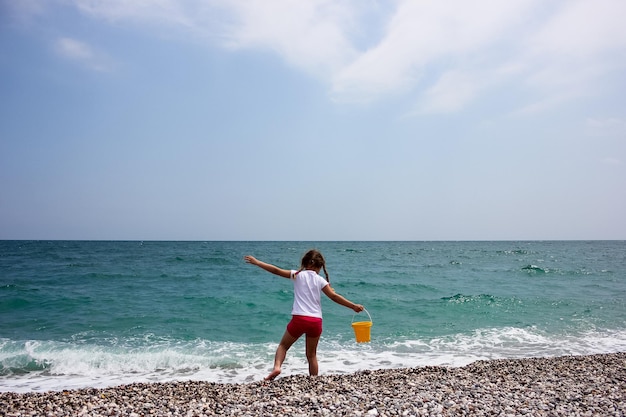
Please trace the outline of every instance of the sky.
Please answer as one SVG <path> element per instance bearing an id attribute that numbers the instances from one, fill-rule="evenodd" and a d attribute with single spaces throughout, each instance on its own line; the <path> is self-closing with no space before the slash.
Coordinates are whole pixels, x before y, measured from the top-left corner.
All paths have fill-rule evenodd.
<path id="1" fill-rule="evenodd" d="M 0 239 L 173 240 L 295 240 L 299 241 L 376 240 L 533 240 L 626 239 L 626 7 L 624 0 L 485 0 L 465 1 L 389 0 L 0 0 Z"/>

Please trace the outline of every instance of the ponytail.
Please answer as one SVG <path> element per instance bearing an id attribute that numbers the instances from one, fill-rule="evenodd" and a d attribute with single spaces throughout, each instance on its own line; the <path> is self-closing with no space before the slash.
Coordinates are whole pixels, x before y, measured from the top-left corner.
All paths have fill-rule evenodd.
<path id="1" fill-rule="evenodd" d="M 326 277 L 327 282 L 331 283 L 330 282 L 328 273 L 325 264 L 325 260 L 323 256 L 318 250 L 312 249 L 307 252 L 303 257 L 301 261 L 301 268 L 299 272 L 309 267 L 322 268 Z"/>

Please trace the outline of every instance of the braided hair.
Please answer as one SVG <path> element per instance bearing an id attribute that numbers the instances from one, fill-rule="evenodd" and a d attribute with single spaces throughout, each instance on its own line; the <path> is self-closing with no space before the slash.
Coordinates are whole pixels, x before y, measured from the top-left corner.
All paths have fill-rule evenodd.
<path id="1" fill-rule="evenodd" d="M 330 282 L 328 273 L 326 269 L 325 260 L 323 256 L 317 249 L 312 249 L 305 253 L 305 254 L 302 258 L 301 263 L 301 267 L 300 272 L 308 267 L 319 268 L 323 269 L 327 282 Z"/>

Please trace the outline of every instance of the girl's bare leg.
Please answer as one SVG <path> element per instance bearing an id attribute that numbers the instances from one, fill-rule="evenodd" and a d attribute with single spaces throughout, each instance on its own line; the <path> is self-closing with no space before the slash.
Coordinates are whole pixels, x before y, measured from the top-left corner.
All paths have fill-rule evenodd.
<path id="1" fill-rule="evenodd" d="M 297 339 L 292 336 L 286 330 L 280 342 L 275 354 L 274 367 L 272 371 L 265 379 L 269 381 L 275 379 L 281 372 L 281 368 L 284 361 L 286 357 L 286 354 L 289 349 Z"/>
<path id="2" fill-rule="evenodd" d="M 309 367 L 309 375 L 314 376 L 318 375 L 318 363 L 316 353 L 317 348 L 320 337 L 312 337 L 306 336 L 306 356 L 308 361 Z"/>

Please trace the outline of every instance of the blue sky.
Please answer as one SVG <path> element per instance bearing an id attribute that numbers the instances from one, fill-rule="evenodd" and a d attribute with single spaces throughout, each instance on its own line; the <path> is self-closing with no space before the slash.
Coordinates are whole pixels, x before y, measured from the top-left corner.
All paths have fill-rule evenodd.
<path id="1" fill-rule="evenodd" d="M 404 1 L 172 0 L 0 0 L 0 239 L 267 240 L 449 240 L 626 239 L 626 13 L 626 2 L 619 0 Z"/>

